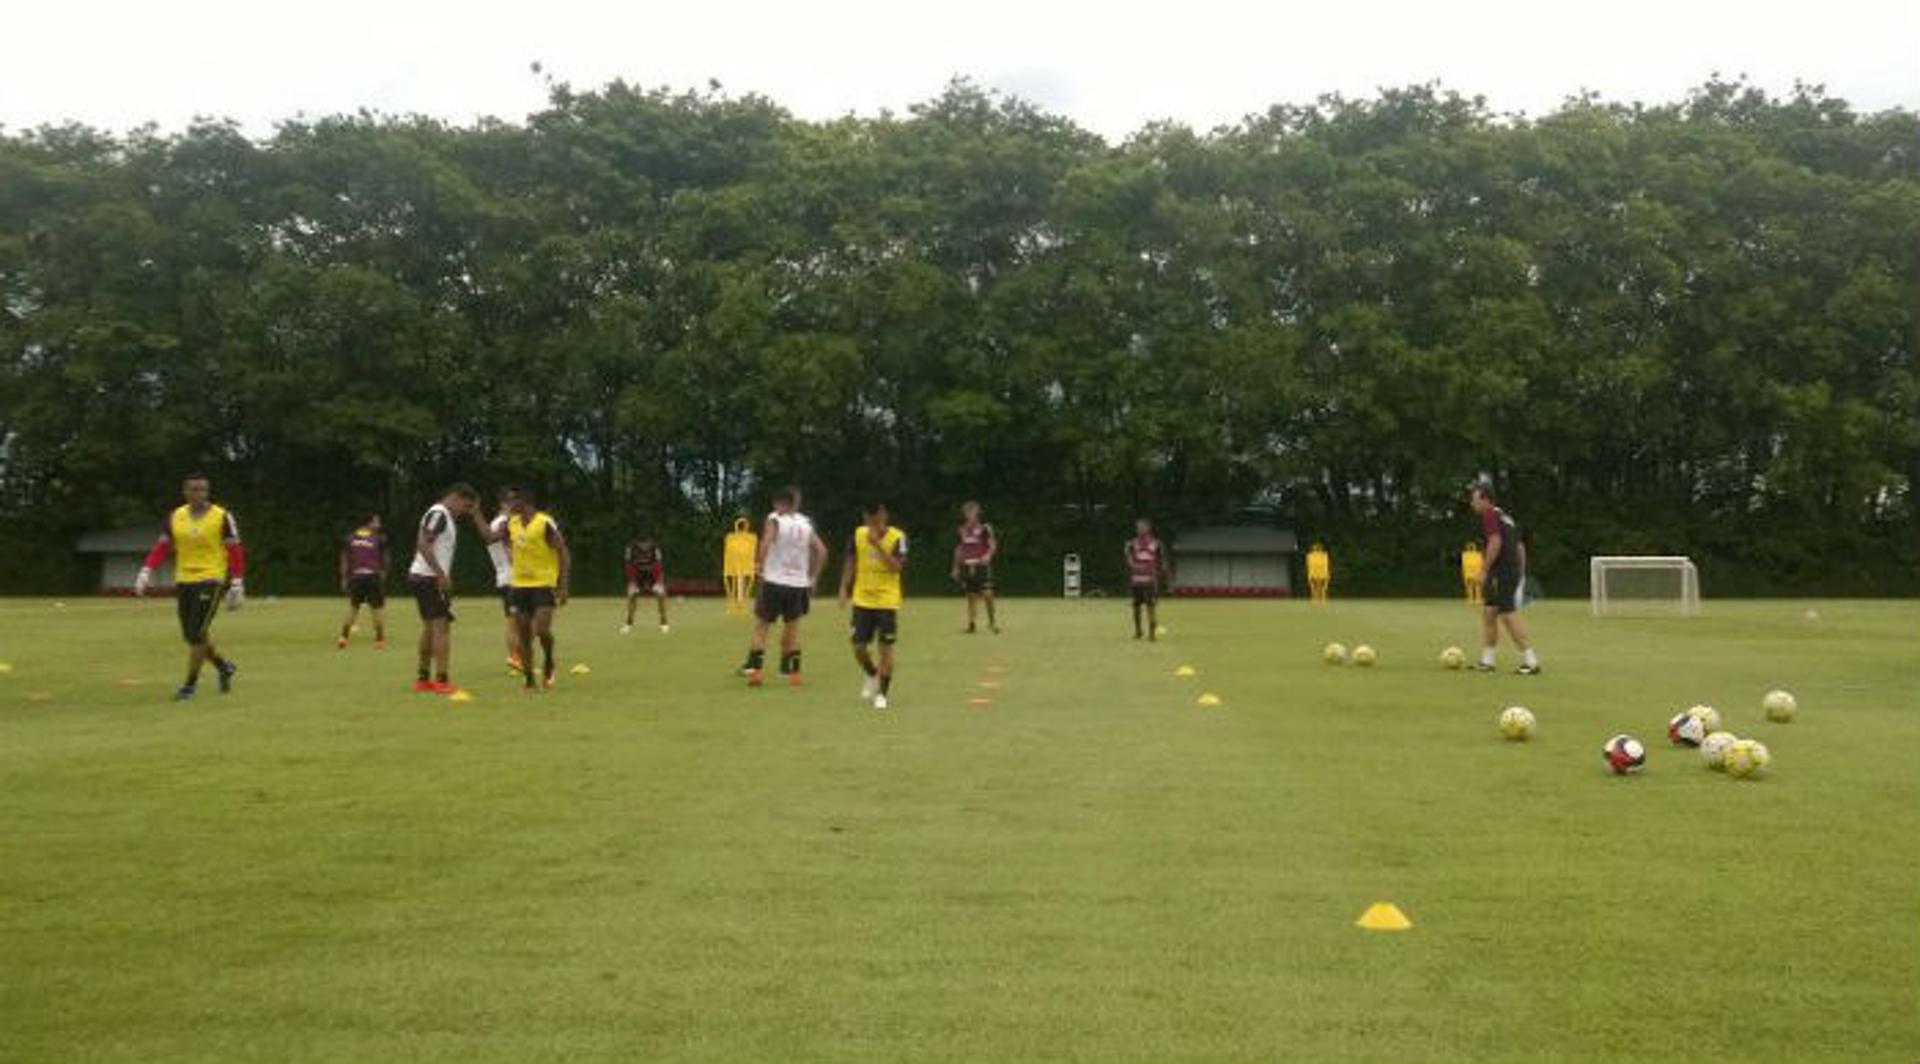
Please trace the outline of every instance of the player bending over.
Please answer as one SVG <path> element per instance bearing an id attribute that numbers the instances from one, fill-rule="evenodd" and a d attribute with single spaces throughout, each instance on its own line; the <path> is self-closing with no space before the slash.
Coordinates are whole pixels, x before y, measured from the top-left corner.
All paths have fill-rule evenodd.
<path id="1" fill-rule="evenodd" d="M 962 507 L 963 521 L 960 526 L 950 574 L 961 585 L 966 597 L 967 613 L 966 633 L 975 634 L 978 606 L 984 603 L 990 630 L 997 635 L 1000 631 L 997 624 L 995 594 L 992 564 L 998 549 L 997 537 L 992 525 L 982 522 L 980 503 L 968 500 Z"/>
<path id="2" fill-rule="evenodd" d="M 369 609 L 375 626 L 375 650 L 386 650 L 384 608 L 385 604 L 384 581 L 389 565 L 387 540 L 381 528 L 381 517 L 376 513 L 366 513 L 361 523 L 344 539 L 339 555 L 340 587 L 349 598 L 349 608 L 336 641 L 337 648 L 346 649 L 363 604 Z"/>
<path id="3" fill-rule="evenodd" d="M 524 693 L 537 692 L 531 650 L 537 637 L 543 653 L 542 684 L 550 690 L 555 682 L 553 619 L 555 609 L 565 605 L 569 597 L 571 558 L 568 546 L 555 519 L 537 508 L 532 490 L 522 487 L 514 490 L 514 512 L 508 524 L 512 570 L 512 609 L 523 654 Z"/>
<path id="4" fill-rule="evenodd" d="M 1150 641 L 1158 641 L 1157 605 L 1160 589 L 1168 574 L 1165 545 L 1154 536 L 1152 522 L 1145 517 L 1137 518 L 1135 536 L 1126 543 L 1124 550 L 1132 595 L 1132 614 L 1136 640 L 1143 637 L 1142 614 L 1144 609 L 1146 618 L 1145 637 Z"/>
<path id="5" fill-rule="evenodd" d="M 886 505 L 876 501 L 863 507 L 864 524 L 852 535 L 843 567 L 838 601 L 844 609 L 850 598 L 853 606 L 851 632 L 854 658 L 865 675 L 861 694 L 876 709 L 887 709 L 894 671 L 899 612 L 903 601 L 901 574 L 907 557 L 907 541 L 903 530 L 889 526 Z M 879 646 L 877 662 L 868 649 L 877 637 Z"/>
<path id="6" fill-rule="evenodd" d="M 414 557 L 409 569 L 409 586 L 423 623 L 418 646 L 416 692 L 450 694 L 455 690 L 450 680 L 451 626 L 453 620 L 451 567 L 458 539 L 457 518 L 469 517 L 484 541 L 492 535 L 478 511 L 476 490 L 469 485 L 458 482 L 424 512 L 417 526 Z"/>
<path id="7" fill-rule="evenodd" d="M 776 618 L 782 622 L 781 671 L 793 686 L 801 685 L 800 623 L 810 609 L 811 595 L 826 561 L 827 550 L 809 518 L 797 510 L 802 496 L 798 488 L 786 487 L 773 496 L 773 509 L 766 519 L 758 542 L 755 572 L 759 586 L 754 609 L 754 621 L 748 654 L 741 670 L 751 687 L 763 684 L 765 646 L 769 630 Z"/>
<path id="8" fill-rule="evenodd" d="M 1518 523 L 1496 505 L 1488 487 L 1476 484 L 1470 491 L 1470 504 L 1481 519 L 1485 552 L 1480 578 L 1483 606 L 1483 649 L 1476 671 L 1491 672 L 1496 669 L 1496 651 L 1500 626 L 1504 625 L 1514 644 L 1522 652 L 1522 663 L 1516 671 L 1522 675 L 1537 675 L 1542 671 L 1525 623 L 1517 611 L 1519 595 L 1527 573 L 1527 554 Z"/>
<path id="9" fill-rule="evenodd" d="M 622 634 L 630 633 L 634 622 L 638 601 L 643 592 L 656 600 L 659 628 L 662 633 L 670 632 L 667 610 L 667 593 L 663 552 L 644 532 L 626 546 L 624 566 L 626 579 L 626 617 L 621 629 Z"/>
<path id="10" fill-rule="evenodd" d="M 172 553 L 176 558 L 175 582 L 180 630 L 189 647 L 186 680 L 176 693 L 175 702 L 193 699 L 203 664 L 210 662 L 215 666 L 221 694 L 229 693 L 238 666 L 220 655 L 209 636 L 222 597 L 230 611 L 239 609 L 244 600 L 245 551 L 232 514 L 210 501 L 210 480 L 199 472 L 184 478 L 182 492 L 185 502 L 171 513 L 135 580 L 135 595 L 144 595 L 152 583 L 153 573 Z"/>

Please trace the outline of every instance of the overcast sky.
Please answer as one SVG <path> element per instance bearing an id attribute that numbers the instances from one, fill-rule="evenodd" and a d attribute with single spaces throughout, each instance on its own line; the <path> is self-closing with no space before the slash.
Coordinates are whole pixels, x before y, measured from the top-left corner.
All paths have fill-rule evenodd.
<path id="1" fill-rule="evenodd" d="M 232 116 L 262 134 L 281 118 L 357 110 L 420 112 L 464 122 L 482 114 L 517 119 L 542 105 L 545 90 L 531 62 L 581 89 L 618 77 L 644 85 L 698 86 L 717 78 L 730 92 L 758 91 L 808 118 L 905 108 L 959 74 L 1036 101 L 1110 137 L 1122 137 L 1147 121 L 1168 117 L 1206 129 L 1277 102 L 1305 102 L 1326 91 L 1365 96 L 1382 86 L 1437 80 L 1464 93 L 1486 95 L 1498 110 L 1541 114 L 1583 88 L 1617 99 L 1671 101 L 1716 70 L 1783 91 L 1797 79 L 1820 83 L 1864 110 L 1920 106 L 1920 0 L 1621 0 L 1557 3 L 1552 0 L 1265 0 L 1163 0 L 1150 4 L 999 0 L 929 3 L 910 0 L 628 0 L 524 0 L 510 4 L 432 0 L 147 0 L 143 2 L 4 0 L 5 57 L 0 60 L 0 124 L 12 129 L 70 119 L 118 129 L 149 121 L 175 128 L 196 114 Z"/>

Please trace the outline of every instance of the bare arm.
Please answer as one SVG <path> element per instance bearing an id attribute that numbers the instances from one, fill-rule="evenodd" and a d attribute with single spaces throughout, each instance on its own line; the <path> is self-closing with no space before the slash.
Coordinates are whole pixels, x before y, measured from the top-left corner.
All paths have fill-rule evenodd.
<path id="1" fill-rule="evenodd" d="M 844 557 L 839 589 L 839 600 L 843 606 L 851 596 L 855 580 L 855 573 L 857 566 L 857 555 L 850 542 L 849 549 Z"/>
<path id="2" fill-rule="evenodd" d="M 770 516 L 763 526 L 756 548 L 754 567 L 754 573 L 756 577 L 763 577 L 764 562 L 777 532 L 777 524 Z M 818 539 L 816 534 L 816 544 Z"/>
<path id="3" fill-rule="evenodd" d="M 1495 563 L 1504 545 L 1503 536 L 1496 534 L 1489 536 L 1483 558 L 1480 577 L 1482 583 L 1486 582 L 1488 575 L 1492 572 Z"/>

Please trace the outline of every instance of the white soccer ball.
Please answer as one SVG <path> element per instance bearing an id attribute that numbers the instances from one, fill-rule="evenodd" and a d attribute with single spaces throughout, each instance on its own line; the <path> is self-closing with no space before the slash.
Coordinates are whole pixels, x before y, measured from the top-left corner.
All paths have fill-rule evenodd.
<path id="1" fill-rule="evenodd" d="M 1512 706 L 1503 710 L 1498 719 L 1498 729 L 1502 737 L 1510 741 L 1525 741 L 1533 735 L 1536 725 L 1536 718 L 1529 709 L 1519 706 Z"/>
<path id="2" fill-rule="evenodd" d="M 1781 723 L 1791 722 L 1797 711 L 1797 700 L 1789 691 L 1775 689 L 1767 693 L 1763 699 L 1763 709 L 1768 720 Z"/>
<path id="3" fill-rule="evenodd" d="M 1709 733 L 1699 744 L 1699 751 L 1702 759 L 1706 766 L 1715 771 L 1723 771 L 1726 767 L 1726 758 L 1729 748 L 1739 739 L 1734 733 L 1722 730 Z"/>
<path id="4" fill-rule="evenodd" d="M 1371 646 L 1362 644 L 1355 647 L 1352 652 L 1352 663 L 1357 666 L 1372 666 L 1376 660 L 1376 653 Z"/>
<path id="5" fill-rule="evenodd" d="M 1692 707 L 1686 712 L 1700 721 L 1704 731 L 1708 733 L 1722 729 L 1723 725 L 1722 717 L 1717 709 L 1709 705 L 1700 704 Z"/>
<path id="6" fill-rule="evenodd" d="M 1770 751 L 1762 742 L 1750 739 L 1741 739 L 1734 742 L 1729 748 L 1726 755 L 1726 771 L 1735 778 L 1749 778 L 1763 773 L 1771 763 Z"/>
<path id="7" fill-rule="evenodd" d="M 1341 665 L 1347 661 L 1348 653 L 1347 649 L 1343 644 L 1336 642 L 1329 642 L 1323 650 L 1323 658 L 1328 664 Z"/>
<path id="8" fill-rule="evenodd" d="M 1603 746 L 1603 758 L 1611 771 L 1618 775 L 1624 775 L 1640 771 L 1645 766 L 1646 754 L 1643 744 L 1628 734 L 1619 734 L 1610 738 Z"/>
<path id="9" fill-rule="evenodd" d="M 1450 670 L 1458 670 L 1464 667 L 1466 660 L 1466 656 L 1463 650 L 1456 646 L 1449 646 L 1442 651 L 1439 656 L 1439 661 L 1443 668 Z"/>
<path id="10" fill-rule="evenodd" d="M 1699 746 L 1708 732 L 1701 718 L 1690 712 L 1681 712 L 1670 719 L 1667 731 L 1670 742 L 1676 745 Z"/>

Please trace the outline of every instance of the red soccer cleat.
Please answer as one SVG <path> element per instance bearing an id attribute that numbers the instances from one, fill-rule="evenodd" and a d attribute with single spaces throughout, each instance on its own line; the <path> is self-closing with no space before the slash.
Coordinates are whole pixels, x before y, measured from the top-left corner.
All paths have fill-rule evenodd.
<path id="1" fill-rule="evenodd" d="M 454 693 L 458 689 L 449 681 L 438 681 L 431 684 L 429 688 L 433 693 L 447 695 Z"/>
<path id="2" fill-rule="evenodd" d="M 414 684 L 412 689 L 416 693 L 435 693 L 435 686 L 430 680 L 417 680 Z"/>
<path id="3" fill-rule="evenodd" d="M 763 683 L 763 672 L 759 669 L 749 669 L 746 675 L 748 687 L 760 687 Z"/>
<path id="4" fill-rule="evenodd" d="M 800 673 L 796 672 L 789 674 L 789 683 L 790 687 L 797 688 L 803 686 L 802 678 Z"/>

